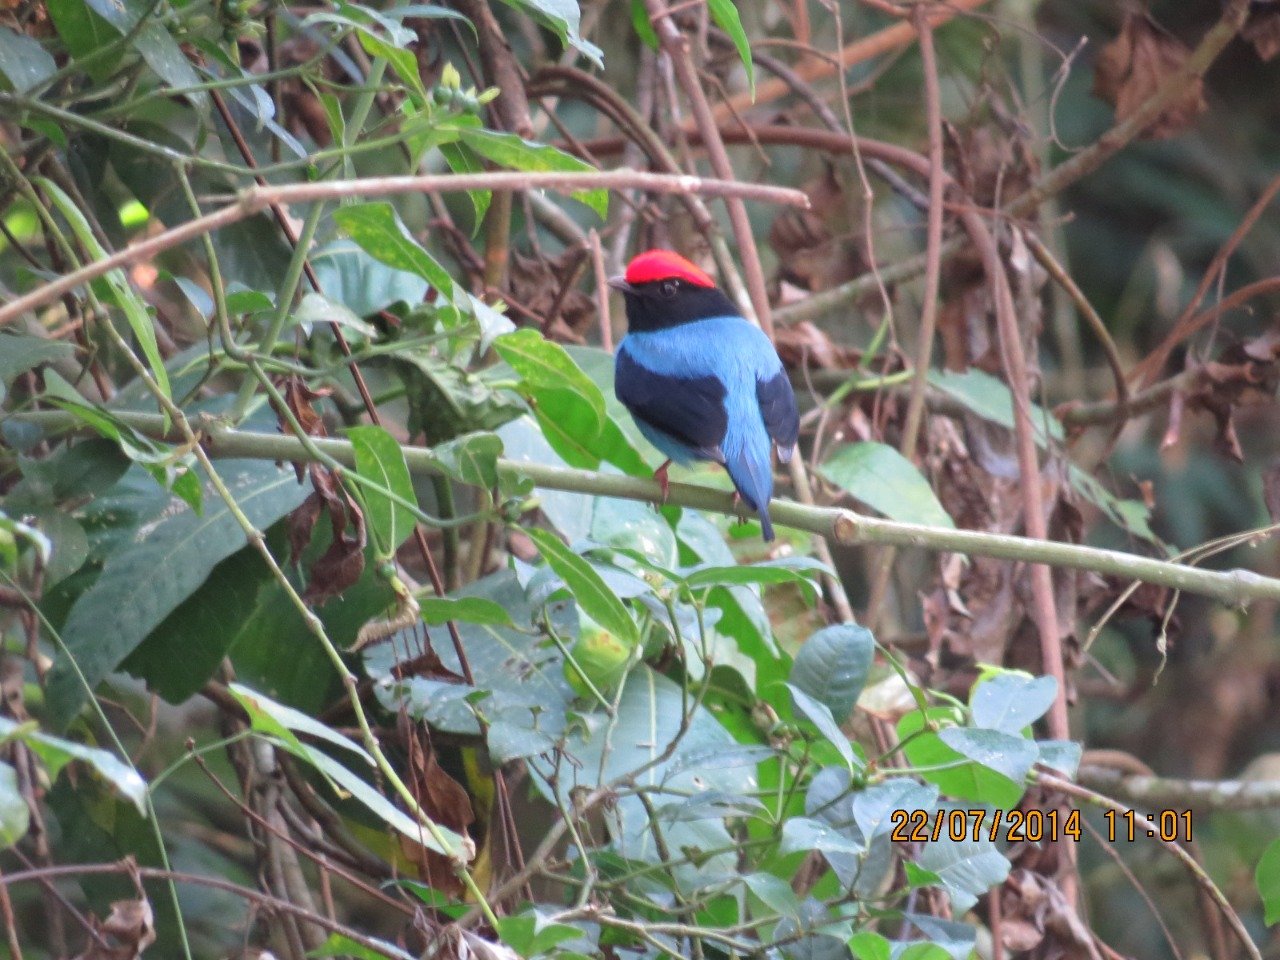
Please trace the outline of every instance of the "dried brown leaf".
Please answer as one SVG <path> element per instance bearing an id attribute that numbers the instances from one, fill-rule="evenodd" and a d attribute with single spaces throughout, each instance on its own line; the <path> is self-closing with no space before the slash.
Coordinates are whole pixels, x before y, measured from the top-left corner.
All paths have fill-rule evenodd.
<path id="1" fill-rule="evenodd" d="M 1241 37 L 1254 46 L 1259 57 L 1264 61 L 1271 61 L 1280 51 L 1280 11 L 1253 10 L 1241 33 Z"/>
<path id="2" fill-rule="evenodd" d="M 1162 28 L 1146 13 L 1129 13 L 1118 36 L 1101 51 L 1097 59 L 1093 94 L 1115 107 L 1117 122 L 1127 120 L 1149 99 L 1167 85 L 1184 66 L 1190 54 L 1189 48 Z M 1207 109 L 1201 78 L 1192 79 L 1185 89 L 1150 125 L 1141 135 L 1148 139 L 1164 139 L 1178 135 L 1194 123 L 1195 119 Z"/>
<path id="3" fill-rule="evenodd" d="M 74 960 L 137 960 L 156 939 L 156 934 L 152 909 L 146 899 L 139 899 L 115 901 L 111 906 L 111 913 L 105 921 L 91 920 L 96 935 L 83 952 L 78 955 Z"/>
<path id="4" fill-rule="evenodd" d="M 469 826 L 476 820 L 467 790 L 440 765 L 427 728 L 413 723 L 402 715 L 400 722 L 400 730 L 408 745 L 410 772 L 409 787 L 424 813 L 433 820 L 464 836 Z M 466 891 L 450 858 L 405 838 L 401 845 L 407 857 L 418 866 L 420 878 L 433 887 L 454 896 L 460 896 Z"/>

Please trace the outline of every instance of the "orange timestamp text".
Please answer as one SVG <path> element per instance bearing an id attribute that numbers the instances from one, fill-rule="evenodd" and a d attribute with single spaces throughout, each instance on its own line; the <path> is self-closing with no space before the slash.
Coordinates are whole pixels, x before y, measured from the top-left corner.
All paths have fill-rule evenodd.
<path id="1" fill-rule="evenodd" d="M 1006 839 L 1011 842 L 1027 842 L 1056 841 L 1064 838 L 1079 841 L 1082 833 L 1079 810 L 1042 810 L 1036 809 L 990 810 L 975 808 L 971 809 L 939 809 L 935 811 L 898 809 L 891 812 L 892 840 L 903 842 L 936 842 L 945 838 L 953 841 Z"/>

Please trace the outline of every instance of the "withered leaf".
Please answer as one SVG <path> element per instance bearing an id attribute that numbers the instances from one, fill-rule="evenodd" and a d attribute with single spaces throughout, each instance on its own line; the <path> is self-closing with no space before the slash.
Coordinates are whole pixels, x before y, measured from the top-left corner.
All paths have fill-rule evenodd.
<path id="1" fill-rule="evenodd" d="M 1117 38 L 1103 48 L 1097 59 L 1093 94 L 1115 107 L 1117 122 L 1127 120 L 1151 97 L 1168 84 L 1187 61 L 1191 51 L 1183 43 L 1163 29 L 1146 13 L 1129 13 Z M 1152 122 L 1141 136 L 1148 139 L 1164 139 L 1178 135 L 1191 125 L 1197 116 L 1207 110 L 1202 81 L 1198 76 L 1188 84 L 1184 92 L 1170 103 Z"/>
<path id="2" fill-rule="evenodd" d="M 1241 33 L 1241 37 L 1254 46 L 1259 57 L 1264 61 L 1271 61 L 1280 51 L 1280 10 L 1253 10 Z"/>
<path id="3" fill-rule="evenodd" d="M 363 514 L 358 505 L 344 493 L 341 497 L 327 501 L 333 530 L 333 542 L 311 568 L 309 584 L 302 598 L 310 603 L 320 604 L 344 591 L 358 580 L 364 568 L 364 551 L 367 544 L 367 532 Z"/>
<path id="4" fill-rule="evenodd" d="M 111 913 L 105 921 L 91 920 L 97 935 L 74 960 L 136 960 L 156 940 L 153 913 L 149 903 L 143 899 L 115 901 L 111 906 Z"/>
<path id="5" fill-rule="evenodd" d="M 461 834 L 465 834 L 475 818 L 470 798 L 465 788 L 440 766 L 429 732 L 424 726 L 415 725 L 402 714 L 399 723 L 409 748 L 410 774 L 409 787 L 424 813 L 433 820 Z M 453 896 L 462 896 L 464 887 L 448 857 L 404 838 L 401 845 L 407 858 L 417 864 L 421 880 Z"/>

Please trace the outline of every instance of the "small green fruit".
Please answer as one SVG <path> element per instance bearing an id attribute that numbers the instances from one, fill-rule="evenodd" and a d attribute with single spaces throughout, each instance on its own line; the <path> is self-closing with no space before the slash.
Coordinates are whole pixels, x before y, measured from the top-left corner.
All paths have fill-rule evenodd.
<path id="1" fill-rule="evenodd" d="M 580 628 L 578 638 L 570 649 L 572 661 L 566 660 L 563 665 L 564 676 L 575 693 L 582 699 L 594 699 L 590 686 L 583 680 L 583 674 L 602 696 L 610 698 L 615 694 L 636 658 L 638 647 L 630 646 L 606 630 L 580 610 Z"/>

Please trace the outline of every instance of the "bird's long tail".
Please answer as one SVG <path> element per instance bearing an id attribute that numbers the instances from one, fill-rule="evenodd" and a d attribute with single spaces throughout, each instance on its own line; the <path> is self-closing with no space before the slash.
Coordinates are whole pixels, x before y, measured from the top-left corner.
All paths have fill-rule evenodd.
<path id="1" fill-rule="evenodd" d="M 728 460 L 726 467 L 735 487 L 749 506 L 758 512 L 761 524 L 763 541 L 770 542 L 776 538 L 768 510 L 773 484 L 771 465 L 767 458 L 762 462 L 758 462 L 744 452 Z"/>

